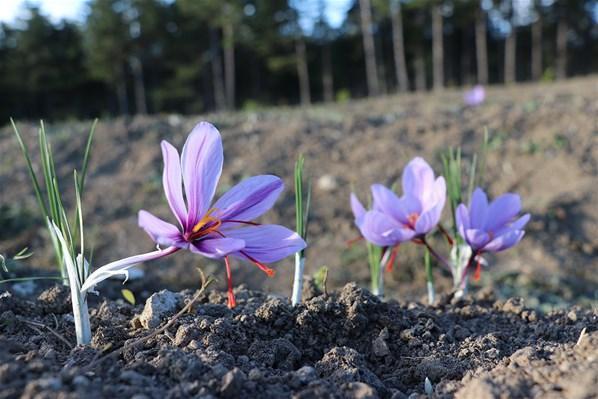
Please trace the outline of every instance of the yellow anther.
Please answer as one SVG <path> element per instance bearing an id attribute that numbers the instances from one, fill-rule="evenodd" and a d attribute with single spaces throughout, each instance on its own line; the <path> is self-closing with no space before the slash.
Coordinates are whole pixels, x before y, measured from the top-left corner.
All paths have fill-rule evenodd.
<path id="1" fill-rule="evenodd" d="M 192 231 L 194 233 L 200 232 L 199 231 L 210 222 L 216 222 L 216 226 L 214 227 L 220 226 L 221 222 L 216 218 L 211 216 L 211 215 L 215 210 L 215 208 L 210 208 L 206 213 L 193 228 Z"/>

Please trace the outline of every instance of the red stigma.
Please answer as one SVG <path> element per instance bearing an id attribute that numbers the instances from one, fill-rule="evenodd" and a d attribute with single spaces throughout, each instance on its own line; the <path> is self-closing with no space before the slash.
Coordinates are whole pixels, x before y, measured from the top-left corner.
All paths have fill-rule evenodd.
<path id="1" fill-rule="evenodd" d="M 386 265 L 386 272 L 391 272 L 398 253 L 399 248 L 399 244 L 392 249 L 392 250 L 390 258 Z"/>
<path id="2" fill-rule="evenodd" d="M 476 266 L 476 269 L 474 273 L 474 281 L 479 281 L 481 276 L 481 260 L 482 259 L 478 258 Z"/>
<path id="3" fill-rule="evenodd" d="M 274 276 L 276 272 L 271 268 L 270 268 L 249 255 L 244 251 L 239 251 L 259 268 L 262 271 L 269 277 L 273 277 Z"/>
<path id="4" fill-rule="evenodd" d="M 444 227 L 440 224 L 439 223 L 438 227 L 441 232 L 445 237 L 447 241 L 450 246 L 453 246 L 454 242 L 454 241 L 450 235 Z"/>
<path id="5" fill-rule="evenodd" d="M 346 245 L 350 248 L 356 243 L 364 239 L 362 236 L 360 236 L 346 241 Z"/>
<path id="6" fill-rule="evenodd" d="M 228 284 L 227 300 L 227 306 L 231 309 L 235 307 L 236 306 L 236 302 L 235 297 L 233 292 L 232 275 L 232 274 L 229 261 L 228 256 L 224 258 L 226 267 L 227 280 Z"/>

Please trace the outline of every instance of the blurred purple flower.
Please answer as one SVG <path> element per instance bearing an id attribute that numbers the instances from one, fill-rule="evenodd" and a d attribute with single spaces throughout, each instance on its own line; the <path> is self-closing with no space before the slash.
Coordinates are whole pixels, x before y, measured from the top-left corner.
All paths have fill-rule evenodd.
<path id="1" fill-rule="evenodd" d="M 485 98 L 485 88 L 481 85 L 475 85 L 472 89 L 465 92 L 464 97 L 464 102 L 467 106 L 474 107 L 480 105 L 484 102 Z"/>
<path id="2" fill-rule="evenodd" d="M 413 239 L 422 238 L 438 224 L 446 199 L 446 188 L 444 178 L 440 177 L 436 178 L 432 169 L 422 158 L 418 157 L 408 163 L 403 172 L 402 179 L 403 195 L 400 199 L 394 192 L 380 184 L 375 184 L 371 187 L 373 200 L 372 210 L 366 211 L 353 194 L 351 202 L 356 224 L 360 230 L 365 239 L 376 245 L 383 247 L 391 247 Z"/>
<path id="3" fill-rule="evenodd" d="M 210 206 L 222 171 L 223 153 L 221 135 L 214 126 L 206 122 L 202 122 L 195 126 L 184 145 L 181 158 L 175 148 L 164 140 L 161 144 L 164 162 L 163 183 L 166 199 L 180 227 L 164 221 L 144 210 L 139 211 L 138 222 L 156 244 L 168 247 L 164 249 L 115 261 L 100 268 L 90 275 L 81 290 L 86 290 L 114 274 L 125 274 L 127 269 L 138 263 L 160 258 L 182 249 L 214 259 L 225 258 L 229 290 L 229 306 L 235 306 L 228 255 L 252 262 L 269 275 L 273 275 L 274 271 L 263 264 L 280 260 L 304 248 L 306 244 L 298 234 L 282 226 L 276 225 L 262 225 L 252 222 L 271 208 L 283 189 L 283 182 L 277 176 L 265 175 L 251 177 L 236 185 Z"/>
<path id="4" fill-rule="evenodd" d="M 456 220 L 459 233 L 471 248 L 474 256 L 486 252 L 498 252 L 512 247 L 518 243 L 524 235 L 524 227 L 530 219 L 530 215 L 526 214 L 514 220 L 521 210 L 521 201 L 519 195 L 510 193 L 503 194 L 489 204 L 487 196 L 482 189 L 477 188 L 472 195 L 469 207 L 461 203 L 456 210 Z"/>

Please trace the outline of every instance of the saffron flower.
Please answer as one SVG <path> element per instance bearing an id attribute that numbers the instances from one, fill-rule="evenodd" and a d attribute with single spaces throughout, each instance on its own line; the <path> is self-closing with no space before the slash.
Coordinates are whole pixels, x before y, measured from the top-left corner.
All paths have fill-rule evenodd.
<path id="1" fill-rule="evenodd" d="M 271 277 L 275 272 L 264 263 L 275 262 L 305 248 L 305 241 L 295 232 L 280 225 L 262 225 L 253 221 L 271 208 L 285 186 L 279 177 L 268 175 L 254 176 L 243 181 L 232 188 L 212 204 L 223 163 L 223 152 L 221 136 L 214 126 L 206 122 L 201 122 L 192 130 L 183 148 L 181 158 L 175 147 L 163 140 L 161 145 L 164 162 L 163 183 L 166 198 L 179 226 L 164 221 L 144 210 L 139 211 L 138 223 L 158 246 L 158 250 L 112 262 L 100 268 L 89 276 L 81 290 L 85 291 L 114 274 L 127 274 L 126 270 L 138 263 L 161 258 L 183 249 L 213 259 L 224 259 L 227 273 L 229 307 L 235 307 L 229 256 L 251 262 Z"/>
<path id="2" fill-rule="evenodd" d="M 470 107 L 475 107 L 481 105 L 485 100 L 486 95 L 484 87 L 481 85 L 476 85 L 471 89 L 465 92 L 463 99 L 465 104 Z"/>
<path id="3" fill-rule="evenodd" d="M 438 224 L 446 199 L 446 185 L 443 177 L 436 178 L 432 169 L 422 158 L 416 157 L 408 163 L 403 172 L 402 179 L 403 196 L 399 198 L 393 191 L 380 184 L 375 184 L 371 187 L 373 200 L 372 209 L 366 212 L 355 196 L 351 198 L 352 206 L 356 219 L 356 223 L 365 239 L 376 245 L 383 247 L 393 247 L 403 242 L 422 238 Z"/>
<path id="4" fill-rule="evenodd" d="M 511 193 L 502 194 L 489 204 L 486 193 L 482 189 L 478 188 L 474 191 L 468 208 L 465 204 L 460 204 L 456 211 L 456 222 L 459 233 L 471 248 L 473 257 L 485 252 L 499 252 L 515 246 L 523 237 L 525 233 L 523 229 L 530 219 L 530 214 L 525 214 L 515 220 L 521 209 L 521 201 L 519 195 Z"/>

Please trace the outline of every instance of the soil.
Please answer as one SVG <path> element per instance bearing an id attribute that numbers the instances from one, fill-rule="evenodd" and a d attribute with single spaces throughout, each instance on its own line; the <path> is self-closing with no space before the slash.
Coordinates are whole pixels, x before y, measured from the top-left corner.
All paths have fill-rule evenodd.
<path id="1" fill-rule="evenodd" d="M 226 307 L 226 292 L 206 290 L 189 312 L 176 319 L 168 329 L 139 345 L 127 348 L 113 356 L 103 357 L 153 332 L 165 323 L 196 294 L 191 289 L 176 293 L 161 290 L 147 304 L 177 299 L 168 310 L 159 314 L 154 327 L 146 328 L 144 305 L 133 306 L 121 300 L 96 298 L 90 309 L 93 334 L 92 344 L 87 347 L 74 347 L 74 327 L 67 288 L 60 286 L 49 287 L 35 298 L 25 299 L 7 291 L 0 296 L 0 398 L 346 398 L 412 398 L 423 397 L 475 399 L 494 398 L 598 398 L 598 312 L 575 307 L 543 314 L 527 307 L 522 299 L 496 300 L 489 289 L 479 291 L 473 298 L 458 301 L 444 295 L 435 307 L 412 302 L 383 301 L 352 283 L 330 294 L 319 293 L 311 283 L 307 285 L 305 303 L 293 308 L 286 298 L 240 287 L 235 290 L 239 306 L 232 310 Z M 430 380 L 432 392 L 427 397 L 424 380 Z"/>

